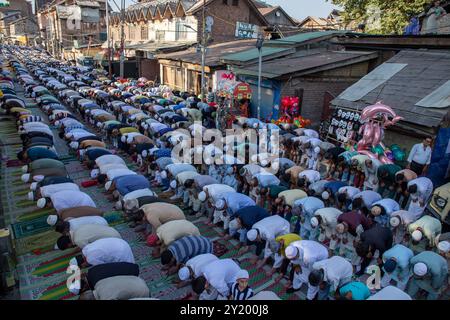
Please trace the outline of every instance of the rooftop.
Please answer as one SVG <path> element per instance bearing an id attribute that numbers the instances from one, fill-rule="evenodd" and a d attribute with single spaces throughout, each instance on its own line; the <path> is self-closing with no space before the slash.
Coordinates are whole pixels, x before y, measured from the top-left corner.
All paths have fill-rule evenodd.
<path id="1" fill-rule="evenodd" d="M 439 126 L 448 115 L 450 111 L 450 51 L 403 50 L 385 63 L 381 65 L 345 91 L 331 102 L 334 106 L 360 110 L 379 101 L 393 108 L 399 116 L 403 116 L 405 122 L 430 128 Z"/>

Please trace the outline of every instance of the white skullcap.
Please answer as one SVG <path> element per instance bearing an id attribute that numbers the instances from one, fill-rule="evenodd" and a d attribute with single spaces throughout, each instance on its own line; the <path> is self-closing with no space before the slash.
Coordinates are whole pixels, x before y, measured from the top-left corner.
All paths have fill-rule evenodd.
<path id="1" fill-rule="evenodd" d="M 32 184 L 31 182 L 30 189 L 34 191 L 35 191 L 37 187 L 37 182 L 33 182 Z"/>
<path id="2" fill-rule="evenodd" d="M 238 223 L 237 219 L 233 219 L 233 220 L 229 222 L 229 229 L 237 229 L 238 227 Z"/>
<path id="3" fill-rule="evenodd" d="M 247 239 L 250 241 L 255 241 L 257 237 L 258 233 L 256 229 L 250 229 L 247 233 Z"/>
<path id="4" fill-rule="evenodd" d="M 417 230 L 415 230 L 412 234 L 412 236 L 413 240 L 418 241 L 420 241 L 422 239 L 422 235 L 423 236 L 421 231 Z"/>
<path id="5" fill-rule="evenodd" d="M 79 143 L 75 141 L 70 143 L 70 147 L 73 149 L 78 149 L 79 145 Z"/>
<path id="6" fill-rule="evenodd" d="M 46 203 L 47 202 L 45 198 L 40 198 L 37 202 L 37 207 L 41 208 L 41 209 L 45 207 Z"/>
<path id="7" fill-rule="evenodd" d="M 122 136 L 121 138 L 121 142 L 124 143 L 126 142 L 126 136 Z"/>
<path id="8" fill-rule="evenodd" d="M 67 133 L 65 136 L 66 139 L 70 139 L 73 135 L 72 133 Z"/>
<path id="9" fill-rule="evenodd" d="M 256 128 L 254 129 L 258 128 L 258 123 L 254 123 L 253 126 L 253 128 Z"/>
<path id="10" fill-rule="evenodd" d="M 271 166 L 273 170 L 278 170 L 279 168 L 279 162 L 273 162 Z"/>
<path id="11" fill-rule="evenodd" d="M 123 209 L 122 208 L 122 203 L 120 200 L 115 203 L 115 208 L 119 210 Z"/>
<path id="12" fill-rule="evenodd" d="M 76 266 L 78 265 L 77 259 L 75 257 L 73 258 L 69 261 L 69 265 Z"/>
<path id="13" fill-rule="evenodd" d="M 252 155 L 251 157 L 251 161 L 254 162 L 256 162 L 258 158 L 257 157 L 259 156 L 255 155 Z"/>
<path id="14" fill-rule="evenodd" d="M 101 127 L 102 123 L 101 122 L 97 122 L 96 126 L 99 128 Z"/>
<path id="15" fill-rule="evenodd" d="M 268 165 L 269 161 L 265 159 L 264 158 L 261 162 L 261 165 L 264 167 Z"/>
<path id="16" fill-rule="evenodd" d="M 319 152 L 320 154 L 320 149 L 321 151 L 320 146 L 319 148 L 318 146 L 314 148 L 314 152 L 318 154 Z"/>
<path id="17" fill-rule="evenodd" d="M 198 201 L 199 199 L 202 203 L 203 202 L 205 201 L 207 196 L 205 192 L 203 191 L 199 193 L 198 196 Z"/>
<path id="18" fill-rule="evenodd" d="M 100 172 L 100 170 L 98 169 L 93 169 L 90 174 L 91 179 L 93 179 L 97 178 Z"/>
<path id="19" fill-rule="evenodd" d="M 220 199 L 216 201 L 215 206 L 217 210 L 223 210 L 226 204 L 225 200 L 221 199 Z"/>
<path id="20" fill-rule="evenodd" d="M 30 174 L 24 174 L 21 176 L 21 180 L 25 183 L 28 182 L 30 178 Z"/>
<path id="21" fill-rule="evenodd" d="M 133 140 L 133 137 L 132 136 L 128 136 L 126 142 L 129 144 L 131 144 Z"/>
<path id="22" fill-rule="evenodd" d="M 315 228 L 319 225 L 319 219 L 318 221 L 317 217 L 312 217 L 310 221 L 312 227 Z"/>
<path id="23" fill-rule="evenodd" d="M 330 194 L 326 191 L 324 191 L 321 196 L 323 200 L 328 200 L 330 196 Z"/>
<path id="24" fill-rule="evenodd" d="M 105 185 L 105 189 L 107 192 L 110 188 L 112 184 L 112 181 L 107 181 Z"/>
<path id="25" fill-rule="evenodd" d="M 58 220 L 58 216 L 56 215 L 49 215 L 47 218 L 47 224 L 51 225 L 49 226 L 54 226 Z"/>
<path id="26" fill-rule="evenodd" d="M 142 157 L 146 158 L 148 155 L 148 151 L 147 150 L 143 150 L 141 154 L 142 156 Z"/>
<path id="27" fill-rule="evenodd" d="M 37 182 L 43 181 L 42 180 L 46 177 L 43 175 L 36 175 L 38 176 L 33 176 L 33 180 Z"/>
<path id="28" fill-rule="evenodd" d="M 285 254 L 288 259 L 293 259 L 297 256 L 298 252 L 298 248 L 294 246 L 290 245 L 285 249 Z"/>
<path id="29" fill-rule="evenodd" d="M 166 179 L 167 177 L 167 173 L 164 169 L 161 173 L 161 177 L 162 179 Z"/>
<path id="30" fill-rule="evenodd" d="M 124 203 L 124 209 L 127 210 L 132 210 L 138 207 L 139 205 L 139 203 L 137 199 L 127 199 Z"/>
<path id="31" fill-rule="evenodd" d="M 341 223 L 340 223 L 336 225 L 336 231 L 339 233 L 343 233 L 345 229 L 345 226 Z"/>
<path id="32" fill-rule="evenodd" d="M 189 268 L 185 267 L 181 268 L 178 272 L 178 275 L 181 281 L 185 281 L 189 279 L 190 277 L 190 272 Z"/>
<path id="33" fill-rule="evenodd" d="M 413 268 L 414 274 L 421 277 L 422 276 L 426 275 L 428 271 L 428 268 L 426 264 L 422 262 L 419 262 L 415 264 Z"/>
<path id="34" fill-rule="evenodd" d="M 390 219 L 390 224 L 392 227 L 396 227 L 400 225 L 400 218 L 396 216 L 392 217 Z"/>
<path id="35" fill-rule="evenodd" d="M 34 199 L 34 193 L 35 192 L 32 191 L 28 192 L 27 197 L 29 201 L 33 201 Z"/>
<path id="36" fill-rule="evenodd" d="M 445 253 L 446 253 L 450 252 L 450 242 L 448 241 L 442 241 L 440 242 L 439 242 L 437 246 L 439 250 Z"/>
<path id="37" fill-rule="evenodd" d="M 171 127 L 171 128 L 175 129 L 176 128 L 176 124 L 172 124 Z"/>
<path id="38" fill-rule="evenodd" d="M 115 198 L 118 198 L 120 195 L 121 194 L 117 191 L 119 190 L 114 190 L 112 194 Z"/>
<path id="39" fill-rule="evenodd" d="M 54 124 L 55 126 L 59 126 L 60 122 L 59 120 L 55 121 Z"/>
<path id="40" fill-rule="evenodd" d="M 236 279 L 247 279 L 249 278 L 249 274 L 247 270 L 243 269 L 241 269 L 236 275 Z"/>
<path id="41" fill-rule="evenodd" d="M 24 165 L 22 168 L 22 173 L 25 173 L 23 174 L 27 173 L 28 169 L 28 165 Z"/>
<path id="42" fill-rule="evenodd" d="M 176 180 L 172 180 L 170 183 L 170 187 L 173 189 L 175 189 L 177 186 L 177 181 Z"/>

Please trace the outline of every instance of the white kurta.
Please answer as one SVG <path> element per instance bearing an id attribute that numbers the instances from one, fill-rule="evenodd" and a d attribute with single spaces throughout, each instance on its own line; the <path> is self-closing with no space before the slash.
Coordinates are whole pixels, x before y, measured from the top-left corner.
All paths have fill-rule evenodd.
<path id="1" fill-rule="evenodd" d="M 331 258 L 319 261 L 313 264 L 313 269 L 318 270 L 322 269 L 324 272 L 324 281 L 331 285 L 331 290 L 335 291 L 338 287 L 346 282 L 351 280 L 353 273 L 353 268 L 352 264 L 345 259 L 339 256 L 333 256 Z"/>
<path id="2" fill-rule="evenodd" d="M 207 265 L 204 269 L 203 274 L 210 285 L 216 289 L 223 297 L 227 297 L 229 293 L 231 286 L 236 280 L 237 275 L 241 269 L 238 264 L 231 259 L 219 259 Z"/>
<path id="3" fill-rule="evenodd" d="M 186 266 L 190 267 L 194 273 L 196 278 L 202 275 L 204 271 L 210 263 L 217 261 L 219 258 L 213 254 L 209 253 L 205 253 L 207 254 L 201 254 L 190 259 L 186 262 Z"/>
<path id="4" fill-rule="evenodd" d="M 100 167 L 104 165 L 116 163 L 114 164 L 124 164 L 125 166 L 125 161 L 120 157 L 116 155 L 104 155 L 99 157 L 95 160 L 95 161 L 97 165 L 98 166 Z"/>
<path id="5" fill-rule="evenodd" d="M 49 197 L 53 194 L 60 191 L 68 191 L 70 190 L 74 191 L 78 191 L 80 190 L 78 186 L 74 183 L 62 183 L 58 184 L 55 184 L 44 186 L 40 188 L 40 192 L 42 197 Z"/>
<path id="6" fill-rule="evenodd" d="M 108 226 L 108 222 L 103 217 L 99 216 L 86 216 L 84 217 L 75 218 L 68 220 L 68 221 L 70 225 L 70 231 L 75 231 L 80 227 L 87 224 Z"/>
<path id="7" fill-rule="evenodd" d="M 96 241 L 88 245 L 83 248 L 82 252 L 88 263 L 93 266 L 101 264 L 117 262 L 122 262 L 135 263 L 134 257 L 131 249 L 128 243 L 122 239 L 114 238 L 105 238 Z"/>
<path id="8" fill-rule="evenodd" d="M 83 206 L 96 207 L 96 205 L 90 196 L 83 192 L 79 191 L 65 190 L 67 191 L 62 191 L 52 194 L 50 198 L 52 202 L 53 206 L 58 213 L 62 210 Z"/>

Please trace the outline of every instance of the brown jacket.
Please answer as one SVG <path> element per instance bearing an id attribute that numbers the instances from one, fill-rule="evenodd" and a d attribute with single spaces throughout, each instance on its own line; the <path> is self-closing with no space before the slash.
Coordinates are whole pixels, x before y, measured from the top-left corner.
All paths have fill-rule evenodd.
<path id="1" fill-rule="evenodd" d="M 82 207 L 78 207 L 66 209 L 59 212 L 59 215 L 61 219 L 65 220 L 69 218 L 77 218 L 87 216 L 103 216 L 103 211 L 97 208 L 86 206 L 80 206 Z"/>

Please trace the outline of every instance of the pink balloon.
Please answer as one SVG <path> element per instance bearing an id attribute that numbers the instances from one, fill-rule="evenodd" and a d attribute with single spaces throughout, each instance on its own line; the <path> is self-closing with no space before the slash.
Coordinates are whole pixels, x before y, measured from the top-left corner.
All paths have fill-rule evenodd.
<path id="1" fill-rule="evenodd" d="M 381 163 L 386 164 L 393 164 L 393 160 L 392 162 L 386 155 L 381 155 L 379 160 L 380 160 Z"/>
<path id="2" fill-rule="evenodd" d="M 378 159 L 378 158 L 375 154 L 370 151 L 366 150 L 358 150 L 358 151 L 360 154 L 368 156 L 373 159 Z"/>
<path id="3" fill-rule="evenodd" d="M 378 114 L 386 114 L 392 116 L 393 118 L 397 116 L 396 114 L 391 107 L 385 105 L 378 101 L 375 105 L 369 106 L 365 108 L 364 109 L 362 113 L 361 118 L 362 121 L 366 121 L 374 118 Z"/>
<path id="4" fill-rule="evenodd" d="M 372 146 L 377 146 L 381 141 L 381 129 L 378 123 L 373 123 L 373 135 Z"/>

